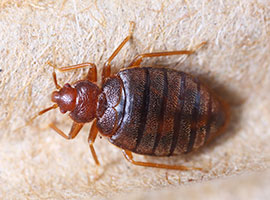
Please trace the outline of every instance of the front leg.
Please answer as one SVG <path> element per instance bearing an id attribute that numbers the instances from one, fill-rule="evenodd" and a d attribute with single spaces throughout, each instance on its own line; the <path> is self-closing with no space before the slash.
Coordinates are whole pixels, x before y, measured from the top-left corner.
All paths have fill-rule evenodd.
<path id="1" fill-rule="evenodd" d="M 50 127 L 54 130 L 60 135 L 66 139 L 69 139 L 67 140 L 75 138 L 79 132 L 82 128 L 84 124 L 80 123 L 73 122 L 71 129 L 68 135 L 67 135 L 53 124 L 54 123 L 49 124 Z"/>
<path id="2" fill-rule="evenodd" d="M 68 66 L 63 67 L 59 67 L 59 68 L 52 64 L 51 62 L 46 63 L 55 69 L 61 72 L 64 72 L 76 69 L 84 68 L 89 67 L 89 70 L 86 79 L 92 82 L 97 82 L 97 72 L 96 65 L 93 63 L 84 63 Z M 58 89 L 62 87 L 57 84 L 57 81 L 56 76 L 55 72 L 53 72 L 53 76 L 54 82 L 56 86 L 57 90 Z"/>

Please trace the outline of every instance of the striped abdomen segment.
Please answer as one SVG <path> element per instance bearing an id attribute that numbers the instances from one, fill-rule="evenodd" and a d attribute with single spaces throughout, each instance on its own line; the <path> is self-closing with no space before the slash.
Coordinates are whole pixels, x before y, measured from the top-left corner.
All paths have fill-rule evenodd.
<path id="1" fill-rule="evenodd" d="M 120 71 L 118 74 L 123 83 L 123 88 L 125 92 L 125 107 L 121 124 L 114 135 L 109 139 L 111 143 L 115 144 L 121 148 L 129 150 L 135 153 L 149 155 L 166 156 L 176 154 L 186 153 L 198 148 L 214 136 L 225 125 L 226 115 L 221 104 L 218 99 L 209 92 L 207 88 L 203 85 L 195 78 L 187 74 L 173 70 L 164 68 L 133 68 Z"/>

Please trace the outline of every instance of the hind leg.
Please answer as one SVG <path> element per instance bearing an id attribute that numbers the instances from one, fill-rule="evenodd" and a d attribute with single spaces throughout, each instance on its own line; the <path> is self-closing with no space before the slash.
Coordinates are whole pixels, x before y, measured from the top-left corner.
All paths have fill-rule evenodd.
<path id="1" fill-rule="evenodd" d="M 132 152 L 131 152 L 127 150 L 123 150 L 123 154 L 126 159 L 133 164 L 136 165 L 147 167 L 161 168 L 165 169 L 176 170 L 184 171 L 193 170 L 203 170 L 200 168 L 193 167 L 189 167 L 178 165 L 171 165 L 161 164 L 149 162 L 134 161 L 133 158 Z"/>

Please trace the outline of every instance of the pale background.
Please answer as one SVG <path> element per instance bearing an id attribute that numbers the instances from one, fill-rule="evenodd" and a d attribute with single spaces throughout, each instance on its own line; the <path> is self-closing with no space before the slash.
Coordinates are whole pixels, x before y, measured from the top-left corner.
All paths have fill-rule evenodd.
<path id="1" fill-rule="evenodd" d="M 207 0 L 159 1 L 122 1 L 118 0 L 108 1 L 49 1 L 28 0 L 24 1 L 2 0 L 0 4 L 0 57 L 1 61 L 0 84 L 0 199 L 97 199 L 109 198 L 122 199 L 176 199 L 180 197 L 184 199 L 198 199 L 202 198 L 213 199 L 265 199 L 270 196 L 270 127 L 270 0 L 243 0 L 211 1 Z M 50 95 L 54 88 L 51 74 L 53 69 L 45 63 L 50 61 L 59 66 L 88 62 L 97 63 L 99 76 L 102 65 L 128 33 L 129 20 L 136 23 L 133 40 L 129 42 L 113 62 L 113 72 L 129 64 L 136 54 L 146 52 L 191 49 L 204 40 L 209 43 L 190 57 L 175 57 L 146 60 L 145 65 L 162 65 L 187 72 L 199 77 L 231 105 L 232 119 L 228 130 L 220 137 L 207 147 L 196 153 L 170 158 L 155 159 L 136 155 L 137 160 L 155 161 L 171 164 L 180 164 L 205 168 L 205 172 L 196 171 L 184 172 L 163 170 L 133 166 L 124 159 L 120 150 L 107 142 L 104 138 L 97 138 L 95 145 L 101 166 L 96 168 L 90 154 L 87 142 L 89 126 L 88 124 L 74 141 L 66 141 L 46 126 L 54 120 L 59 127 L 68 132 L 72 122 L 57 110 L 49 112 L 38 118 L 31 124 L 27 125 L 28 120 L 42 109 L 51 105 Z M 60 84 L 76 81 L 86 75 L 86 70 L 79 70 L 67 73 L 57 73 Z"/>

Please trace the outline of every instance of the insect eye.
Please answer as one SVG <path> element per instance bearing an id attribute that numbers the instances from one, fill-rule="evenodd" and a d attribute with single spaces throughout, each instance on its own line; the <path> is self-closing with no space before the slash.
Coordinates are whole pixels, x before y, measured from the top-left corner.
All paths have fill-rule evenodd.
<path id="1" fill-rule="evenodd" d="M 52 93 L 52 94 L 51 98 L 52 102 L 57 102 L 57 101 L 60 97 L 59 92 L 55 91 Z"/>
<path id="2" fill-rule="evenodd" d="M 64 86 L 66 88 L 71 88 L 71 85 L 69 83 L 65 83 Z"/>

